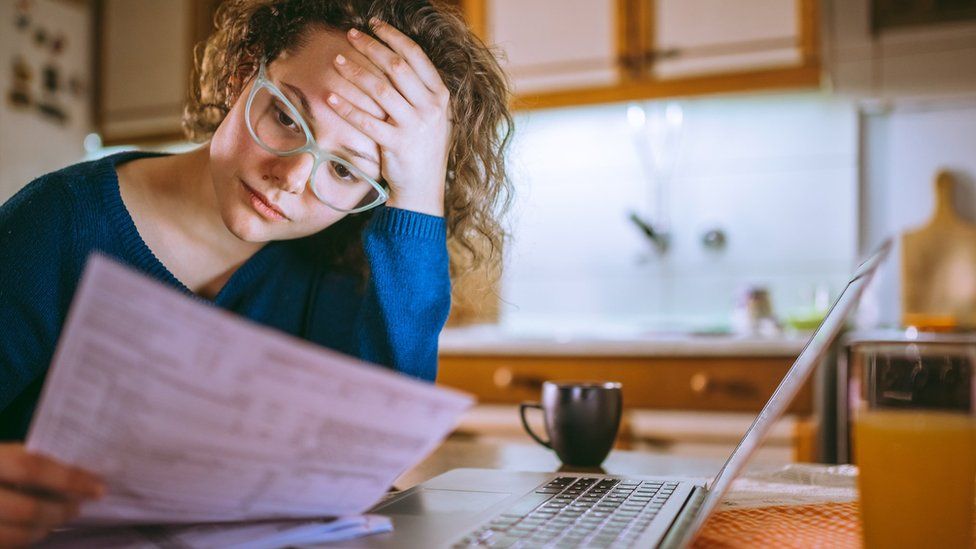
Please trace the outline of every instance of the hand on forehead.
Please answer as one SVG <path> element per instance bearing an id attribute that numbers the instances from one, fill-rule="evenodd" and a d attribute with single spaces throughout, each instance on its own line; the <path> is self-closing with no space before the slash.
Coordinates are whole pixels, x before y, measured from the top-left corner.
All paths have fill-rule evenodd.
<path id="1" fill-rule="evenodd" d="M 270 70 L 273 80 L 285 71 L 295 79 L 301 78 L 301 84 L 292 83 L 303 89 L 315 108 L 326 104 L 325 98 L 332 92 L 339 94 L 348 99 L 358 107 L 381 119 L 386 119 L 388 114 L 369 96 L 335 71 L 333 60 L 339 54 L 353 60 L 377 75 L 383 75 L 382 71 L 364 55 L 358 51 L 346 40 L 343 32 L 327 30 L 317 30 L 311 32 L 305 45 L 300 49 L 291 53 L 283 53 L 274 63 L 280 65 L 288 65 L 280 70 Z"/>

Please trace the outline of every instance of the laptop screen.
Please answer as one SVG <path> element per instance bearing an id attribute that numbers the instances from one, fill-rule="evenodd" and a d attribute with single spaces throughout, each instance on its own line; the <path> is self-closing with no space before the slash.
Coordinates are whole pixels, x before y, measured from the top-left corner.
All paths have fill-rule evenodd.
<path id="1" fill-rule="evenodd" d="M 860 265 L 820 325 L 750 427 L 709 487 L 709 491 L 686 534 L 690 536 L 697 532 L 714 509 L 735 478 L 768 434 L 774 422 L 781 417 L 806 380 L 818 364 L 844 325 L 847 318 L 855 306 L 872 277 L 889 252 L 892 243 L 888 239 L 871 256 Z"/>

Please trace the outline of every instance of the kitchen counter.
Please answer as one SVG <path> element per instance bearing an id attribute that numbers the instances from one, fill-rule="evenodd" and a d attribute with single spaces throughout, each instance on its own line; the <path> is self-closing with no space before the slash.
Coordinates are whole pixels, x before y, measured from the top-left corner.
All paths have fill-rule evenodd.
<path id="1" fill-rule="evenodd" d="M 617 326 L 567 327 L 558 326 L 550 328 L 536 326 L 528 329 L 492 324 L 445 328 L 440 336 L 440 356 L 590 356 L 645 357 L 661 356 L 676 357 L 796 357 L 810 338 L 810 332 L 790 333 L 767 337 L 741 336 L 723 333 L 651 330 Z"/>
<path id="2" fill-rule="evenodd" d="M 607 323 L 595 322 L 590 326 L 553 319 L 550 323 L 481 325 L 444 329 L 441 337 L 438 383 L 475 395 L 482 404 L 515 405 L 521 402 L 538 400 L 543 383 L 548 380 L 613 380 L 623 384 L 627 409 L 709 412 L 730 412 L 755 413 L 763 407 L 807 342 L 808 337 L 800 334 L 786 334 L 774 337 L 740 337 L 713 330 L 679 330 L 673 323 L 666 332 L 659 326 L 623 322 Z M 808 418 L 813 412 L 812 383 L 806 382 L 790 405 L 788 413 Z M 813 460 L 813 430 L 805 428 L 793 448 L 798 456 Z"/>

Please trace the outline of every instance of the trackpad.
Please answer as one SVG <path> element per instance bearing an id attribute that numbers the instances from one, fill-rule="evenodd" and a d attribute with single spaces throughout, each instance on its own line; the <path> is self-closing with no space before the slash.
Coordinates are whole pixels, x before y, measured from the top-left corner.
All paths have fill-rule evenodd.
<path id="1" fill-rule="evenodd" d="M 421 515 L 444 514 L 476 514 L 509 497 L 509 493 L 427 489 L 422 489 L 407 497 L 395 502 L 378 510 L 385 515 Z"/>

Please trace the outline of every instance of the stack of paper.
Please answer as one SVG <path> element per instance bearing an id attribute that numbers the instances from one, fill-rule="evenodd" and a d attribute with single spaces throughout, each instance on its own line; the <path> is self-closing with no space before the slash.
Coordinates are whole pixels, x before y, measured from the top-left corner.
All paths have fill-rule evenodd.
<path id="1" fill-rule="evenodd" d="M 472 402 L 469 396 L 423 383 L 252 323 L 170 289 L 96 254 L 91 260 L 78 290 L 28 438 L 28 449 L 95 472 L 108 482 L 104 499 L 84 505 L 78 524 L 160 524 L 357 516 L 377 502 L 396 478 L 427 455 L 446 436 Z"/>
<path id="2" fill-rule="evenodd" d="M 309 546 L 345 540 L 365 535 L 392 531 L 392 524 L 389 518 L 373 515 L 360 515 L 333 519 L 290 521 L 264 521 L 240 523 L 226 523 L 178 526 L 148 526 L 115 528 L 75 529 L 56 532 L 39 545 L 35 549 L 60 549 L 97 547 L 101 549 L 168 548 L 214 549 L 232 547 L 236 549 L 275 549 L 283 547 Z"/>

